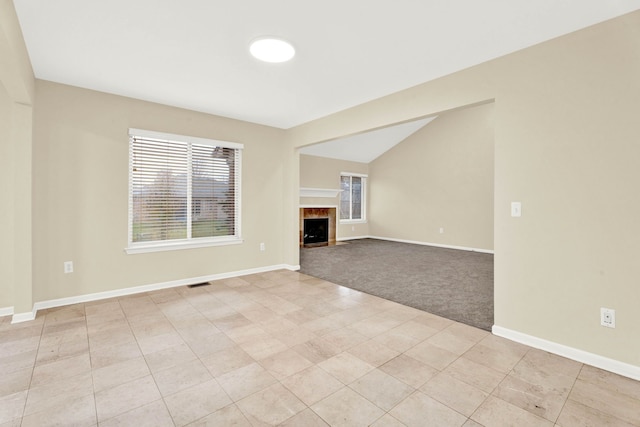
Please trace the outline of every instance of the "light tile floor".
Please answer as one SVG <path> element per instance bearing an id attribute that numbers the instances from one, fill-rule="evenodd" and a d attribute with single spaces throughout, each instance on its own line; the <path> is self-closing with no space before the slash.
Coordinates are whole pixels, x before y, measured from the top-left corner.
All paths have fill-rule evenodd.
<path id="1" fill-rule="evenodd" d="M 279 271 L 212 282 L 209 286 L 193 288 L 183 287 L 41 311 L 35 321 L 11 325 L 9 317 L 0 318 L 0 427 L 61 425 L 68 426 L 304 426 L 640 426 L 640 383 L 585 365 L 505 340 L 474 328 L 294 272 Z"/>

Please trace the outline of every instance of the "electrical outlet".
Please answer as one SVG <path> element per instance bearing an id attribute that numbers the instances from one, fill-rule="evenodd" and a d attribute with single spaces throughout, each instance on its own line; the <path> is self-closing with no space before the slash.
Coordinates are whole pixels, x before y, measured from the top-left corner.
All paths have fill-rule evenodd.
<path id="1" fill-rule="evenodd" d="M 69 273 L 73 273 L 73 262 L 71 261 L 66 261 L 68 262 L 64 262 L 64 272 L 65 274 Z"/>
<path id="2" fill-rule="evenodd" d="M 264 251 L 266 250 L 265 243 L 260 243 L 260 251 Z"/>
<path id="3" fill-rule="evenodd" d="M 440 227 L 439 229 L 439 233 L 442 234 L 444 233 L 444 227 Z"/>
<path id="4" fill-rule="evenodd" d="M 600 320 L 601 326 L 603 326 L 611 328 L 615 328 L 615 309 L 601 308 L 600 311 Z"/>

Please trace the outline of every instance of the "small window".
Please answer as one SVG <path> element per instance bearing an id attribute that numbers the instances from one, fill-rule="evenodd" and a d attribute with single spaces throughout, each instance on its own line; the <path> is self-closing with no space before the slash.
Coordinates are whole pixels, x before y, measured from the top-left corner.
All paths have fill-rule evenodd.
<path id="1" fill-rule="evenodd" d="M 240 210 L 241 144 L 134 129 L 130 129 L 129 240 L 128 253 L 198 247 L 241 242 L 240 227 Z"/>
<path id="2" fill-rule="evenodd" d="M 340 218 L 341 222 L 345 222 L 349 221 L 356 222 L 366 222 L 365 208 L 366 204 L 365 200 L 366 196 L 366 175 L 356 174 L 342 173 L 340 179 L 341 192 L 340 199 Z"/>

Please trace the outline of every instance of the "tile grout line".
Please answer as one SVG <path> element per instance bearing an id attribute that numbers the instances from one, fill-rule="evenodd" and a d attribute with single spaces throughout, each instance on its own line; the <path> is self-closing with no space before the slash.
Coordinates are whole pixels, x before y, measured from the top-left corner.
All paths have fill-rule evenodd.
<path id="1" fill-rule="evenodd" d="M 138 338 L 134 332 L 130 322 L 129 317 L 121 302 L 121 296 L 116 299 L 119 308 L 122 312 L 126 321 L 130 331 L 136 343 L 136 345 L 141 354 L 146 366 L 149 371 L 149 375 L 153 381 L 156 388 L 160 394 L 160 398 L 165 406 L 167 412 L 171 415 L 166 407 L 166 403 L 164 400 L 164 396 L 160 393 L 158 385 L 156 380 L 152 372 L 147 363 L 145 355 L 138 341 Z M 131 408 L 123 413 L 121 413 L 102 421 L 97 418 L 98 425 L 104 421 L 110 420 L 127 413 L 136 410 L 149 404 L 154 402 L 150 402 L 141 405 L 134 408 Z M 135 381 L 139 380 L 140 378 L 123 383 L 126 384 Z M 174 427 L 175 427 L 175 422 L 171 416 Z M 96 402 L 96 413 L 97 411 L 97 400 Z M 94 397 L 95 395 L 95 386 L 94 388 Z M 146 293 L 141 295 L 147 296 Z"/>
<path id="2" fill-rule="evenodd" d="M 35 351 L 35 355 L 32 367 L 31 368 L 31 374 L 28 385 L 26 391 L 25 399 L 21 417 L 20 418 L 21 425 L 23 420 L 25 416 L 26 408 L 31 390 L 31 386 L 36 367 L 37 359 L 40 348 L 40 346 L 44 332 L 44 326 L 46 319 L 46 312 L 43 317 L 44 317 L 42 322 L 40 334 L 39 335 L 38 344 Z"/>
<path id="3" fill-rule="evenodd" d="M 86 306 L 84 303 L 82 304 L 84 315 L 84 322 L 86 333 L 87 344 L 87 348 L 89 360 L 89 364 L 91 372 L 91 379 L 93 395 L 94 410 L 96 425 L 99 425 L 97 402 L 96 397 L 93 361 L 91 357 L 91 344 L 89 338 L 89 331 L 88 318 L 86 310 Z"/>
<path id="4" fill-rule="evenodd" d="M 211 376 L 213 381 L 215 381 L 218 386 L 225 394 L 231 403 L 217 410 L 216 412 L 230 406 L 235 406 L 240 412 L 244 418 L 249 424 L 250 422 L 247 416 L 237 404 L 241 400 L 254 394 L 259 393 L 271 386 L 266 387 L 240 399 L 234 400 L 223 386 L 219 383 L 217 379 L 209 370 L 204 363 L 200 355 L 199 355 L 194 351 L 185 339 L 185 343 L 195 355 L 197 359 L 207 370 Z M 231 339 L 225 332 L 217 328 L 213 322 L 208 318 L 182 294 L 179 296 L 184 300 L 195 310 L 207 320 L 207 322 L 219 332 L 229 339 Z M 236 311 L 233 307 L 229 306 L 226 302 L 219 300 L 216 296 L 211 293 L 209 289 L 205 289 L 209 295 L 226 306 Z M 202 420 L 212 414 L 206 414 L 201 418 Z M 176 332 L 184 339 L 180 331 L 176 329 Z M 252 357 L 255 363 L 260 363 Z M 234 340 L 234 345 L 239 345 L 235 342 Z M 191 422 L 198 421 L 195 420 Z"/>
<path id="5" fill-rule="evenodd" d="M 567 395 L 557 416 L 554 421 L 554 425 L 557 423 L 568 401 L 572 391 L 576 384 L 579 378 L 581 373 L 585 366 L 584 364 L 581 364 L 580 369 L 577 374 L 572 383 L 572 384 L 567 393 Z"/>
<path id="6" fill-rule="evenodd" d="M 165 399 L 170 396 L 164 396 L 161 391 L 155 376 L 151 368 L 148 364 L 147 357 L 139 343 L 139 339 L 133 330 L 133 328 L 131 328 L 134 337 L 143 359 L 149 371 L 149 374 L 153 380 L 156 387 L 160 395 L 160 400 L 163 404 L 165 409 L 169 415 L 174 426 L 174 427 L 178 427 L 175 419 L 169 408 Z M 174 331 L 182 337 L 179 332 L 171 321 L 152 298 L 150 298 L 159 311 L 162 315 L 165 320 L 170 323 Z M 124 313 L 130 326 L 131 327 L 127 313 L 123 309 L 123 313 Z M 185 345 L 192 351 L 193 351 L 190 347 L 185 340 Z M 180 299 L 184 299 L 183 295 L 177 293 L 180 295 Z M 197 354 L 193 354 L 200 360 Z M 169 367 L 164 369 L 171 369 Z"/>

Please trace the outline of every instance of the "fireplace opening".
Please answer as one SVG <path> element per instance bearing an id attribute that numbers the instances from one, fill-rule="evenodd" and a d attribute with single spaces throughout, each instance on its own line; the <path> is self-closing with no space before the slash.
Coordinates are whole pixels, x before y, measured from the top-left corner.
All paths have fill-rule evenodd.
<path id="1" fill-rule="evenodd" d="M 311 244 L 315 244 L 328 243 L 329 237 L 328 239 L 329 218 L 308 218 L 304 220 L 304 230 L 303 243 L 306 245 Z"/>

